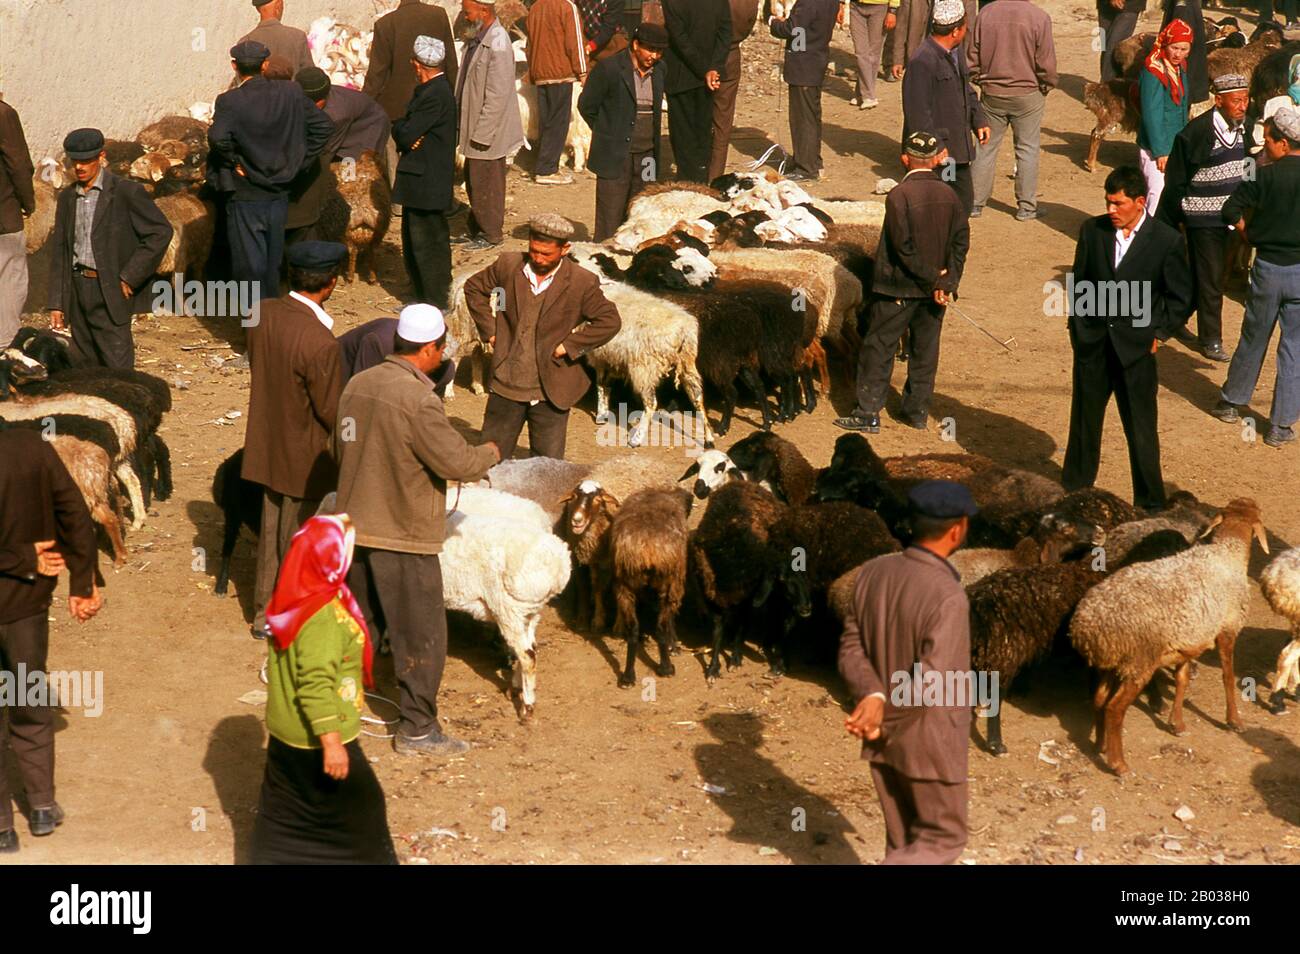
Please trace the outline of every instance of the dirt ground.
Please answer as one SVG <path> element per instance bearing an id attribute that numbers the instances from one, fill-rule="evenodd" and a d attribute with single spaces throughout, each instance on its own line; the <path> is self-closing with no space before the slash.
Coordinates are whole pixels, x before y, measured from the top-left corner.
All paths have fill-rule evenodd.
<path id="1" fill-rule="evenodd" d="M 866 767 L 842 727 L 846 695 L 833 668 L 802 665 L 774 683 L 753 648 L 743 668 L 707 687 L 700 656 L 683 655 L 675 678 L 654 682 L 653 693 L 615 687 L 622 644 L 571 633 L 551 611 L 542 627 L 537 712 L 531 726 L 517 722 L 498 655 L 481 629 L 453 616 L 451 650 L 440 702 L 448 730 L 475 743 L 468 755 L 443 764 L 396 756 L 382 739 L 364 741 L 385 790 L 398 853 L 409 863 L 825 863 L 877 861 L 883 851 L 883 828 Z M 108 573 L 105 609 L 91 624 L 75 626 L 55 603 L 51 667 L 105 672 L 105 712 L 94 720 L 72 709 L 59 716 L 57 781 L 68 821 L 53 838 L 34 840 L 20 823 L 23 850 L 8 863 L 229 863 L 246 857 L 263 766 L 263 707 L 239 701 L 258 683 L 265 645 L 248 638 L 253 567 L 250 541 L 239 544 L 230 599 L 212 596 L 221 521 L 209 492 L 215 466 L 241 444 L 247 400 L 248 371 L 220 365 L 242 347 L 237 329 L 180 318 L 154 318 L 137 324 L 139 366 L 184 384 L 163 427 L 175 459 L 176 491 L 129 540 L 129 563 Z M 1226 863 L 1295 861 L 1300 848 L 1296 719 L 1244 706 L 1245 733 L 1226 732 L 1217 657 L 1210 653 L 1190 689 L 1188 735 L 1177 739 L 1143 700 L 1128 715 L 1126 741 L 1133 775 L 1121 781 L 1101 770 L 1090 743 L 1086 674 L 1079 665 L 1049 665 L 1006 705 L 1005 735 L 1011 754 L 997 760 L 972 743 L 968 863 Z M 1044 120 L 1039 222 L 1015 222 L 1008 144 L 989 210 L 975 221 L 960 307 L 1002 339 L 1016 338 L 1011 353 L 950 312 L 933 415 L 953 420 L 957 447 L 1058 477 L 1068 420 L 1070 358 L 1064 319 L 1043 317 L 1043 284 L 1067 269 L 1081 219 L 1101 212 L 1104 170 L 1136 157 L 1132 140 L 1107 141 L 1096 175 L 1081 169 L 1092 119 L 1080 103 L 1083 82 L 1096 75 L 1091 5 L 1050 3 L 1062 76 Z M 1161 432 L 1166 480 L 1217 504 L 1245 494 L 1261 503 L 1275 552 L 1300 538 L 1295 501 L 1296 447 L 1275 450 L 1206 415 L 1227 370 L 1173 345 L 1161 349 Z M 899 177 L 900 85 L 880 83 L 880 108 L 866 113 L 850 107 L 849 40 L 842 32 L 825 97 L 825 177 L 811 191 L 822 197 L 866 198 L 879 176 Z M 789 136 L 775 41 L 750 40 L 732 156 L 733 168 Z M 396 308 L 407 290 L 395 230 L 381 258 L 381 286 L 342 287 L 328 305 L 341 330 Z M 517 247 L 528 214 L 554 208 L 590 224 L 595 180 L 548 188 L 529 183 L 512 171 L 509 221 Z M 1264 682 L 1287 632 L 1257 594 L 1237 651 L 1238 677 Z M 848 368 L 838 361 L 832 404 L 779 429 L 821 467 L 838 433 L 830 419 L 853 403 Z M 888 422 L 874 445 L 884 454 L 953 450 L 934 427 L 922 434 Z M 1130 496 L 1124 441 L 1113 411 L 1103 454 L 1100 485 Z M 590 399 L 570 418 L 569 457 L 591 461 L 622 450 L 597 446 Z M 464 389 L 448 410 L 469 432 L 480 425 L 485 401 Z M 1240 286 L 1224 308 L 1227 346 L 1235 344 L 1242 311 Z M 1270 356 L 1253 407 L 1263 425 L 1274 375 Z M 723 447 L 750 432 L 757 415 L 745 409 Z M 458 253 L 457 268 L 486 263 Z M 1173 816 L 1184 805 L 1194 814 L 1186 823 Z M 645 452 L 686 458 L 681 448 Z"/>

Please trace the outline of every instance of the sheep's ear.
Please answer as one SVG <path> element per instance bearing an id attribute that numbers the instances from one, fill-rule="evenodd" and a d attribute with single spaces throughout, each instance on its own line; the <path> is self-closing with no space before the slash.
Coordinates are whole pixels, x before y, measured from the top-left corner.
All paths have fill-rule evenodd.
<path id="1" fill-rule="evenodd" d="M 603 489 L 596 494 L 596 499 L 600 501 L 606 512 L 611 517 L 619 511 L 620 504 L 617 498 Z"/>
<path id="2" fill-rule="evenodd" d="M 1213 531 L 1223 520 L 1222 514 L 1217 514 L 1209 523 L 1201 533 L 1198 539 L 1203 539 L 1209 537 Z"/>
<path id="3" fill-rule="evenodd" d="M 1253 526 L 1254 534 L 1260 545 L 1262 550 L 1266 555 L 1271 554 L 1267 542 L 1265 529 L 1262 523 L 1256 522 Z"/>
<path id="4" fill-rule="evenodd" d="M 677 481 L 680 482 L 699 474 L 699 464 L 698 460 L 691 464 L 689 468 L 685 472 Z"/>

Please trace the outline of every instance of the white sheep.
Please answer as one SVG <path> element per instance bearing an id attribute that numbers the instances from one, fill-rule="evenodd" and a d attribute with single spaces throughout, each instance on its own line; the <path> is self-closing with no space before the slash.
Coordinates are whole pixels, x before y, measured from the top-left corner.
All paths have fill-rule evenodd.
<path id="1" fill-rule="evenodd" d="M 577 104 L 583 86 L 574 82 L 572 93 L 571 116 L 565 142 L 565 149 L 571 152 L 571 169 L 579 173 L 586 171 L 586 161 L 592 145 L 592 131 L 579 112 Z M 537 86 L 516 80 L 517 97 L 525 137 L 528 142 L 537 142 L 540 136 L 537 102 Z"/>
<path id="2" fill-rule="evenodd" d="M 552 527 L 563 511 L 562 499 L 592 470 L 591 465 L 545 457 L 504 460 L 492 467 L 480 485 L 531 500 L 547 511 Z"/>
<path id="3" fill-rule="evenodd" d="M 675 224 L 681 221 L 693 221 L 711 212 L 728 210 L 728 203 L 702 192 L 691 190 L 668 190 L 635 197 L 630 204 L 627 219 L 609 242 L 615 249 L 630 252 L 647 240 L 661 236 L 670 231 Z"/>
<path id="4" fill-rule="evenodd" d="M 827 227 L 809 210 L 801 205 L 775 213 L 766 221 L 758 223 L 754 228 L 754 233 L 766 242 L 821 242 L 827 239 L 828 234 Z"/>
<path id="5" fill-rule="evenodd" d="M 465 613 L 482 622 L 495 623 L 514 658 L 512 689 L 522 718 L 531 717 L 536 703 L 536 632 L 543 608 L 567 586 L 571 570 L 569 548 L 551 532 L 511 520 L 457 512 L 448 514 L 442 554 L 443 599 L 447 610 Z"/>
<path id="6" fill-rule="evenodd" d="M 463 270 L 453 276 L 451 295 L 451 307 L 446 311 L 445 318 L 449 337 L 457 343 L 458 349 L 457 361 L 461 364 L 469 361 L 471 368 L 471 390 L 478 395 L 486 394 L 485 382 L 488 369 L 488 358 L 492 352 L 491 346 L 481 338 L 476 324 L 467 306 L 464 293 L 464 286 L 467 280 L 478 272 L 478 268 Z M 455 396 L 455 384 L 449 382 L 445 391 L 445 401 L 453 400 Z"/>
<path id="7" fill-rule="evenodd" d="M 861 281 L 831 256 L 816 250 L 764 249 L 763 248 L 714 251 L 708 256 L 718 269 L 719 278 L 725 281 L 735 279 L 765 279 L 779 282 L 793 288 L 802 288 L 818 309 L 818 337 L 838 337 L 846 321 L 853 328 L 864 299 L 864 289 Z"/>
<path id="8" fill-rule="evenodd" d="M 1266 600 L 1273 611 L 1290 622 L 1292 638 L 1278 656 L 1275 675 L 1271 685 L 1273 712 L 1278 713 L 1284 711 L 1284 694 L 1288 692 L 1295 694 L 1300 682 L 1300 546 L 1283 552 L 1273 559 L 1260 575 L 1260 587 Z"/>
<path id="9" fill-rule="evenodd" d="M 445 502 L 447 512 L 461 512 L 477 516 L 491 517 L 514 522 L 548 532 L 553 528 L 554 520 L 539 502 L 494 488 L 482 486 L 453 484 L 448 487 Z"/>

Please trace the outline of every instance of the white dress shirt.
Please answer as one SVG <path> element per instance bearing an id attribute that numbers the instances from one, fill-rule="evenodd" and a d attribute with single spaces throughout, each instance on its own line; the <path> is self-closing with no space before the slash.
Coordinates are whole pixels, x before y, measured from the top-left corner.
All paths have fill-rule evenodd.
<path id="1" fill-rule="evenodd" d="M 562 261 L 546 275 L 540 277 L 531 267 L 531 263 L 526 261 L 523 268 L 524 273 L 529 282 L 531 290 L 534 296 L 538 296 L 544 293 L 550 286 L 564 263 Z"/>
<path id="2" fill-rule="evenodd" d="M 1126 237 L 1122 228 L 1116 230 L 1114 267 L 1118 269 L 1122 260 L 1135 239 L 1139 230 L 1148 218 L 1145 212 Z"/>
<path id="3" fill-rule="evenodd" d="M 333 319 L 314 301 L 302 295 L 295 291 L 291 291 L 289 296 L 310 308 L 319 321 L 323 324 L 325 328 L 332 331 L 334 323 Z"/>

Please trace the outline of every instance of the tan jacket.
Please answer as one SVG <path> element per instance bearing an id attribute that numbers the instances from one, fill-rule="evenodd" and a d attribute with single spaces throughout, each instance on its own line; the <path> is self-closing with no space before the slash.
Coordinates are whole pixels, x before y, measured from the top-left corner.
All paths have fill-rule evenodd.
<path id="1" fill-rule="evenodd" d="M 573 81 L 585 76 L 588 70 L 581 19 L 573 0 L 538 0 L 529 11 L 527 19 L 528 43 L 526 50 L 528 58 L 528 83 L 540 85 Z"/>
<path id="2" fill-rule="evenodd" d="M 571 408 L 590 388 L 590 378 L 578 359 L 588 350 L 610 341 L 622 327 L 617 307 L 605 298 L 597 276 L 571 261 L 562 260 L 539 315 L 534 339 L 541 386 L 546 399 L 562 411 Z M 465 301 L 484 341 L 495 336 L 492 359 L 492 375 L 506 361 L 517 338 L 520 296 L 533 294 L 524 270 L 525 253 L 512 252 L 501 254 L 495 263 L 470 278 L 464 286 Z M 504 289 L 504 311 L 493 312 L 492 293 L 496 288 Z M 558 359 L 553 356 L 556 346 L 564 343 L 566 355 Z"/>
<path id="3" fill-rule="evenodd" d="M 281 494 L 315 501 L 334 489 L 337 469 L 329 444 L 344 378 L 338 341 L 307 306 L 287 296 L 261 301 L 258 323 L 249 329 L 247 351 L 250 363 L 251 385 L 242 476 Z"/>
<path id="4" fill-rule="evenodd" d="M 351 378 L 340 399 L 334 442 L 340 462 L 336 511 L 349 514 L 357 531 L 358 546 L 416 554 L 440 553 L 444 537 L 446 481 L 473 481 L 481 479 L 496 461 L 496 453 L 491 445 L 470 446 L 451 425 L 429 378 L 408 361 L 391 354 L 380 364 Z"/>
<path id="5" fill-rule="evenodd" d="M 916 663 L 943 676 L 970 671 L 969 605 L 958 575 L 947 561 L 921 548 L 911 547 L 901 553 L 878 557 L 865 563 L 856 580 L 852 615 L 846 620 L 839 653 L 839 668 L 852 693 L 855 703 L 876 692 L 885 695 L 885 711 L 881 738 L 863 743 L 863 757 L 889 766 L 910 779 L 964 782 L 967 777 L 968 743 L 972 700 L 961 706 L 894 705 L 898 674 L 912 676 Z M 912 701 L 910 691 L 903 702 Z"/>

